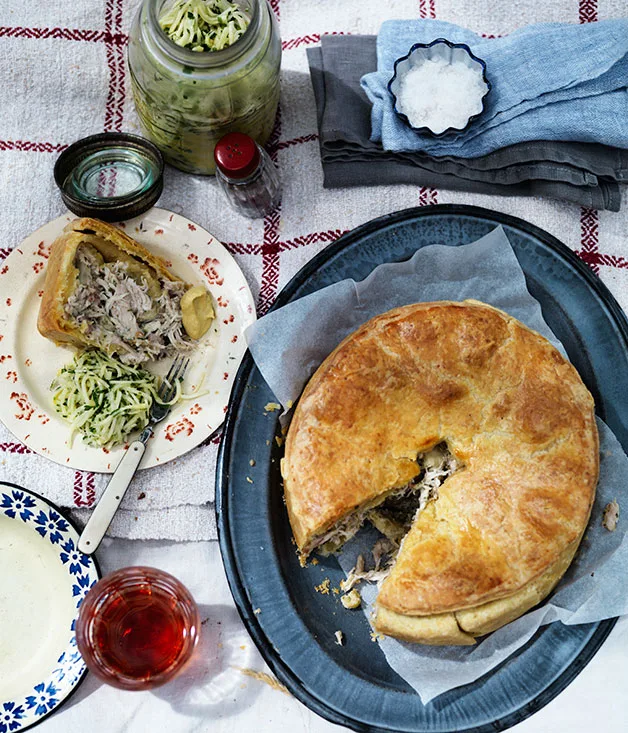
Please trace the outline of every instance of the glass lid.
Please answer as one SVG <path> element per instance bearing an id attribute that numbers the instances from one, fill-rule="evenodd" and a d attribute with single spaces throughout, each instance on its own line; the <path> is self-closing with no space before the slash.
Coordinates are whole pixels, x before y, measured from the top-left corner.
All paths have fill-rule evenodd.
<path id="1" fill-rule="evenodd" d="M 59 157 L 55 165 L 54 176 L 66 206 L 74 213 L 80 216 L 89 216 L 111 222 L 131 218 L 139 215 L 153 206 L 161 194 L 163 187 L 163 159 L 157 147 L 145 139 L 131 134 L 110 132 L 95 135 L 79 140 L 67 148 Z"/>

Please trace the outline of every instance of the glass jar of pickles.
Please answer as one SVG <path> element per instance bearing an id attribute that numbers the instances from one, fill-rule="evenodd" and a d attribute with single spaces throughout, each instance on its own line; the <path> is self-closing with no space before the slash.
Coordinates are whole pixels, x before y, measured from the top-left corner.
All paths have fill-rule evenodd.
<path id="1" fill-rule="evenodd" d="M 266 0 L 143 0 L 130 32 L 128 58 L 134 99 L 143 133 L 160 148 L 166 161 L 184 171 L 201 174 L 215 173 L 214 148 L 218 140 L 227 132 L 243 132 L 262 145 L 268 140 L 273 128 L 279 96 L 279 79 L 281 44 L 276 20 Z"/>

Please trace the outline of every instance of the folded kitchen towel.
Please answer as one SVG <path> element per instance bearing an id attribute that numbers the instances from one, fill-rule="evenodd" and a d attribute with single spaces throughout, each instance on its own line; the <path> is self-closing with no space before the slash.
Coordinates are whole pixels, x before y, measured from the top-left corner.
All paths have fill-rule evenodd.
<path id="1" fill-rule="evenodd" d="M 372 141 L 381 141 L 384 150 L 419 150 L 438 156 L 478 157 L 508 145 L 536 139 L 593 142 L 628 149 L 628 128 L 626 121 L 628 110 L 628 18 L 580 25 L 552 23 L 527 26 L 501 38 L 487 39 L 457 25 L 436 20 L 388 21 L 382 24 L 377 41 L 377 70 L 364 75 L 362 84 L 372 104 Z M 387 84 L 393 73 L 394 61 L 407 53 L 415 42 L 427 43 L 442 37 L 454 42 L 467 44 L 474 54 L 485 61 L 492 88 L 487 97 L 485 111 L 464 133 L 436 138 L 415 133 L 396 116 Z"/>
<path id="2" fill-rule="evenodd" d="M 131 539 L 151 540 L 192 541 L 217 540 L 215 505 L 212 503 L 203 505 L 184 505 L 152 510 L 143 508 L 139 510 L 131 511 L 123 509 L 118 510 L 107 532 L 107 536 Z M 80 529 L 86 524 L 91 514 L 90 509 L 74 509 L 69 512 Z"/>
<path id="3" fill-rule="evenodd" d="M 168 463 L 145 470 L 141 469 L 136 473 L 122 502 L 122 508 L 131 511 L 161 509 L 184 505 L 201 505 L 214 501 L 214 479 L 218 446 L 210 440 Z M 53 462 L 43 456 L 34 453 L 20 443 L 0 423 L 0 480 L 8 481 L 38 492 L 60 507 L 90 506 L 99 499 L 112 475 L 74 470 Z"/>
<path id="4" fill-rule="evenodd" d="M 380 143 L 371 140 L 371 105 L 360 85 L 360 78 L 367 70 L 377 68 L 376 38 L 372 36 L 329 36 L 322 36 L 321 46 L 307 50 L 318 116 L 319 138 L 325 186 L 331 188 L 364 185 L 406 183 L 493 194 L 545 196 L 562 199 L 593 208 L 618 210 L 620 205 L 619 181 L 628 180 L 628 151 L 592 143 L 566 143 L 555 141 L 532 141 L 510 146 L 481 157 L 468 159 L 452 157 L 435 158 L 422 152 L 385 152 Z"/>
<path id="5" fill-rule="evenodd" d="M 161 466 L 137 472 L 108 531 L 109 536 L 137 539 L 166 539 L 176 541 L 216 540 L 214 495 L 216 459 L 218 450 L 218 440 L 216 436 L 182 456 Z M 73 470 L 32 452 L 14 438 L 4 426 L 0 423 L 0 480 L 10 482 L 39 493 L 64 510 L 71 509 L 73 517 L 81 527 L 85 524 L 96 502 L 101 497 L 111 475 Z"/>

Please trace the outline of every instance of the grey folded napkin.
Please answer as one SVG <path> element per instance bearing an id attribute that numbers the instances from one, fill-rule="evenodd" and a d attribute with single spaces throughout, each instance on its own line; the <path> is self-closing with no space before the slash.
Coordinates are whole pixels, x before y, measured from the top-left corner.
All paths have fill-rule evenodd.
<path id="1" fill-rule="evenodd" d="M 546 196 L 597 209 L 619 210 L 621 198 L 619 182 L 628 182 L 628 151 L 599 144 L 540 140 L 510 145 L 478 158 L 434 157 L 421 152 L 393 152 L 383 150 L 380 143 L 371 141 L 371 105 L 360 85 L 360 77 L 377 68 L 376 36 L 330 36 L 322 36 L 321 46 L 308 49 L 307 54 L 317 110 L 320 149 L 326 188 L 394 184 L 408 184 L 507 196 Z"/>

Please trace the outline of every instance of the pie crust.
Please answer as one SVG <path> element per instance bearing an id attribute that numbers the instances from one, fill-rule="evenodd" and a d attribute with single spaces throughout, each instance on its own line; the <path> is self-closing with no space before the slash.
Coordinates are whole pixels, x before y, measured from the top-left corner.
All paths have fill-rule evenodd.
<path id="1" fill-rule="evenodd" d="M 568 568 L 586 528 L 594 497 L 599 468 L 599 450 L 593 399 L 575 369 L 547 340 L 502 311 L 476 301 L 410 304 L 375 317 L 346 338 L 321 365 L 301 395 L 288 434 L 282 468 L 288 514 L 299 551 L 307 557 L 321 535 L 358 509 L 380 503 L 392 490 L 406 485 L 418 472 L 416 456 L 444 440 L 462 468 L 447 478 L 439 490 L 439 496 L 416 517 L 379 592 L 374 624 L 377 631 L 411 641 L 432 644 L 473 644 L 475 638 L 508 623 L 545 598 Z"/>

